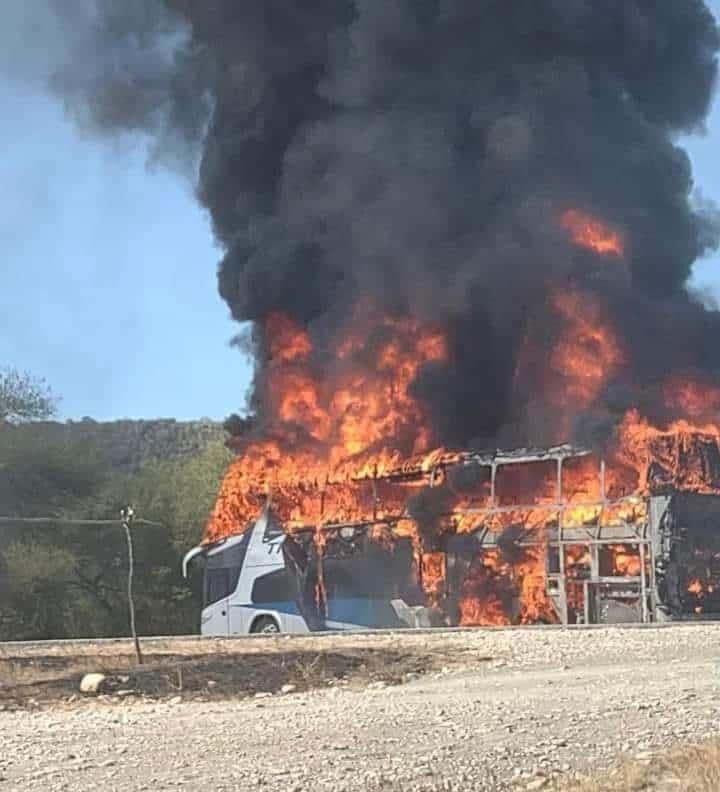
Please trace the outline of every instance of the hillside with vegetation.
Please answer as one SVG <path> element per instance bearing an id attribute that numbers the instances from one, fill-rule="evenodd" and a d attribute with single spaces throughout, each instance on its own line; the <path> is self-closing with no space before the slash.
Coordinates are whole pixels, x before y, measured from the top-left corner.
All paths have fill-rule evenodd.
<path id="1" fill-rule="evenodd" d="M 115 473 L 133 473 L 149 462 L 178 461 L 198 455 L 214 442 L 224 442 L 225 434 L 222 424 L 208 419 L 193 421 L 178 421 L 173 419 L 97 421 L 87 417 L 79 421 L 46 421 L 4 426 L 3 431 L 15 436 L 15 442 L 28 443 L 33 438 L 44 443 L 56 446 L 85 444 L 93 446 L 102 453 L 104 463 Z"/>
<path id="2" fill-rule="evenodd" d="M 121 507 L 131 504 L 140 520 L 134 530 L 137 557 L 135 583 L 138 628 L 141 633 L 192 633 L 198 630 L 199 606 L 197 587 L 181 579 L 180 567 L 183 554 L 199 541 L 231 454 L 225 447 L 222 425 L 208 421 L 180 422 L 172 420 L 97 422 L 88 419 L 77 422 L 0 422 L 0 640 L 126 635 L 128 630 L 125 585 L 127 558 L 124 536 L 118 518 Z M 35 522 L 36 518 L 53 518 L 49 521 Z"/>

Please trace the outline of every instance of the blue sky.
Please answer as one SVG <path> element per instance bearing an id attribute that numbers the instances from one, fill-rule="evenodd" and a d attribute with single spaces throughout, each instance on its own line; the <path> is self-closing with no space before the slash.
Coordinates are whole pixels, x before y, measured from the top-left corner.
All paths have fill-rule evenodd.
<path id="1" fill-rule="evenodd" d="M 0 102 L 4 112 L 0 132 L 0 253 L 3 274 L 0 295 L 0 364 L 19 366 L 45 378 L 60 396 L 62 418 L 177 417 L 223 417 L 242 406 L 250 375 L 246 360 L 228 341 L 238 329 L 216 291 L 216 264 L 221 254 L 214 245 L 207 218 L 183 178 L 162 167 L 148 167 L 143 141 L 99 141 L 82 136 L 57 102 L 25 85 L 0 80 Z"/>
<path id="2" fill-rule="evenodd" d="M 91 416 L 99 420 L 127 417 L 221 418 L 243 406 L 251 371 L 247 361 L 229 342 L 238 329 L 216 291 L 216 265 L 221 253 L 214 245 L 206 215 L 197 204 L 186 181 L 163 167 L 148 167 L 143 141 L 103 141 L 83 136 L 56 101 L 31 86 L 3 77 L 0 59 L 0 185 L 0 259 L 3 268 L 0 295 L 0 365 L 17 365 L 47 379 L 61 398 L 61 418 Z M 703 195 L 720 203 L 720 106 L 715 105 L 706 136 L 686 141 L 695 165 L 696 183 Z M 697 264 L 695 280 L 720 293 L 719 257 Z M 714 12 L 720 11 L 720 0 L 712 0 Z"/>
<path id="3" fill-rule="evenodd" d="M 720 138 L 720 99 L 716 96 L 713 108 L 707 122 L 707 134 L 694 136 L 683 141 L 682 144 L 689 153 L 693 162 L 696 186 L 700 194 L 706 198 L 710 198 L 720 205 Z M 709 289 L 715 294 L 716 298 L 720 298 L 720 254 L 696 263 L 694 281 L 699 285 Z M 720 20 L 720 0 L 706 0 L 707 5 L 711 8 L 716 18 Z"/>

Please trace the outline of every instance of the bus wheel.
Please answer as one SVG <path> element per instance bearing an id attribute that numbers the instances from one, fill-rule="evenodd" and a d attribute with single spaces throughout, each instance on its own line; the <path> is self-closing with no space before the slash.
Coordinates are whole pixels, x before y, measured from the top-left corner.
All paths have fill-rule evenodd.
<path id="1" fill-rule="evenodd" d="M 280 631 L 277 622 L 271 617 L 264 616 L 257 619 L 253 624 L 250 631 L 251 633 L 274 634 L 278 634 Z"/>

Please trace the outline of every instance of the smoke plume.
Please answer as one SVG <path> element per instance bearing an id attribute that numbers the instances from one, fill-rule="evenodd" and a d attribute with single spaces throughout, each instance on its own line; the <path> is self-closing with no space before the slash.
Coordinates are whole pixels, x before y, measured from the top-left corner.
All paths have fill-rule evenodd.
<path id="1" fill-rule="evenodd" d="M 711 101 L 717 71 L 718 29 L 703 0 L 512 0 L 202 0 L 86 0 L 61 16 L 75 43 L 51 81 L 83 124 L 102 132 L 139 130 L 156 136 L 159 155 L 187 150 L 199 153 L 198 193 L 225 253 L 219 268 L 219 289 L 236 320 L 256 322 L 253 341 L 258 363 L 253 405 L 264 423 L 268 318 L 281 313 L 309 332 L 314 344 L 314 364 L 323 376 L 332 376 L 348 316 L 363 303 L 386 316 L 411 318 L 443 331 L 448 343 L 447 361 L 420 368 L 411 391 L 428 412 L 437 443 L 451 445 L 559 442 L 573 436 L 602 438 L 628 407 L 642 404 L 649 416 L 669 409 L 655 391 L 670 372 L 720 384 L 720 316 L 685 289 L 694 261 L 716 247 L 719 235 L 712 214 L 693 206 L 691 163 L 677 143 L 678 134 L 701 129 Z M 575 391 L 569 408 L 567 372 L 553 357 L 570 327 L 604 374 Z M 576 243 L 568 210 L 599 218 L 623 238 L 623 256 L 602 255 Z M 612 338 L 596 338 L 585 323 L 612 328 Z"/>

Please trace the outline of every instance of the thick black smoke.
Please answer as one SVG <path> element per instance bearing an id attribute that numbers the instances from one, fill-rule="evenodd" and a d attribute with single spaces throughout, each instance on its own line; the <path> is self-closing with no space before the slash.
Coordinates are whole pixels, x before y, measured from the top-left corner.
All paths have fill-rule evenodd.
<path id="1" fill-rule="evenodd" d="M 603 395 L 597 415 L 583 415 L 577 426 L 605 426 L 675 370 L 716 381 L 720 375 L 720 317 L 689 297 L 685 285 L 695 260 L 718 244 L 715 224 L 690 204 L 693 184 L 689 159 L 675 142 L 677 134 L 700 128 L 708 110 L 717 72 L 718 29 L 703 0 L 271 0 L 84 0 L 75 17 L 65 18 L 77 43 L 52 82 L 84 120 L 99 129 L 144 130 L 157 134 L 165 147 L 196 144 L 201 152 L 198 192 L 226 252 L 219 270 L 220 290 L 236 319 L 259 321 L 279 310 L 311 328 L 328 353 L 323 365 L 332 369 L 335 332 L 361 296 L 397 316 L 412 316 L 443 327 L 451 342 L 451 363 L 420 374 L 414 390 L 432 412 L 440 443 L 463 445 L 557 440 L 536 382 L 518 386 L 517 367 L 530 327 L 541 327 L 549 345 L 558 334 L 545 307 L 552 292 L 567 283 L 596 299 L 616 327 L 629 358 Z M 557 220 L 569 206 L 596 214 L 625 233 L 630 277 L 613 277 L 613 264 L 573 245 Z"/>

